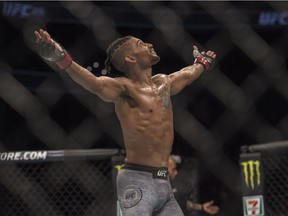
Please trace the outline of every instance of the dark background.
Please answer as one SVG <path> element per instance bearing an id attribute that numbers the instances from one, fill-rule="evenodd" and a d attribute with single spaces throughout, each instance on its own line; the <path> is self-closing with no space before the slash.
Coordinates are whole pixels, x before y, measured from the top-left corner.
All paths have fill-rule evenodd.
<path id="1" fill-rule="evenodd" d="M 287 2 L 228 2 L 198 2 L 194 1 L 140 2 L 71 2 L 0 2 L 1 11 L 0 22 L 1 29 L 0 40 L 0 151 L 13 151 L 39 149 L 43 150 L 66 149 L 124 148 L 118 121 L 114 114 L 112 104 L 107 104 L 77 85 L 62 71 L 54 71 L 34 53 L 34 30 L 41 28 L 47 29 L 56 41 L 60 42 L 80 65 L 87 67 L 96 75 L 103 75 L 106 47 L 119 36 L 132 35 L 152 44 L 162 60 L 152 69 L 157 73 L 171 73 L 193 63 L 192 45 L 196 44 L 200 50 L 214 50 L 217 54 L 217 62 L 215 70 L 207 72 L 178 95 L 172 98 L 175 122 L 175 139 L 173 154 L 199 158 L 201 171 L 204 177 L 202 190 L 205 191 L 202 200 L 214 198 L 220 205 L 224 203 L 219 194 L 219 188 L 224 189 L 225 193 L 237 199 L 240 193 L 238 188 L 240 177 L 238 163 L 241 146 L 287 140 L 288 134 L 288 107 L 287 68 L 288 43 L 287 39 L 288 13 Z M 120 76 L 118 72 L 111 72 L 108 76 Z"/>

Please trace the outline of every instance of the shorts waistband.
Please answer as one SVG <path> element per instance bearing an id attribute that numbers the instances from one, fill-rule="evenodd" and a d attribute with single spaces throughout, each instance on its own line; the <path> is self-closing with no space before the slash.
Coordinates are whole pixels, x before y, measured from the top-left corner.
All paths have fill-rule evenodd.
<path id="1" fill-rule="evenodd" d="M 166 167 L 153 167 L 140 165 L 136 164 L 128 163 L 124 163 L 123 167 L 120 169 L 126 169 L 138 171 L 147 172 L 152 173 L 153 178 L 160 179 L 164 179 L 168 180 L 169 173 L 168 172 L 168 168 Z"/>

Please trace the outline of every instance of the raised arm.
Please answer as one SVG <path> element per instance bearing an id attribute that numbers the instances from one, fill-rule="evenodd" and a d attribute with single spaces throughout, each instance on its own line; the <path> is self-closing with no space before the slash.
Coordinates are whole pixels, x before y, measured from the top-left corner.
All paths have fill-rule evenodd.
<path id="1" fill-rule="evenodd" d="M 52 39 L 48 32 L 41 29 L 39 31 L 35 31 L 37 50 L 40 56 L 44 59 L 49 62 L 55 63 L 57 66 L 59 68 L 66 71 L 72 79 L 87 90 L 99 96 L 103 100 L 108 102 L 112 102 L 116 101 L 120 94 L 122 94 L 125 90 L 124 84 L 122 78 L 98 77 L 94 75 L 89 71 L 73 61 L 69 54 L 56 42 Z"/>
<path id="2" fill-rule="evenodd" d="M 202 53 L 199 52 L 197 47 L 193 45 L 193 55 L 195 58 L 194 64 L 190 66 L 183 68 L 180 70 L 169 75 L 170 85 L 170 95 L 174 95 L 177 94 L 185 88 L 183 87 L 185 87 L 190 84 L 201 75 L 204 70 L 211 70 L 213 66 L 214 61 L 216 57 L 216 54 L 212 51 L 207 51 L 206 53 L 202 52 Z"/>

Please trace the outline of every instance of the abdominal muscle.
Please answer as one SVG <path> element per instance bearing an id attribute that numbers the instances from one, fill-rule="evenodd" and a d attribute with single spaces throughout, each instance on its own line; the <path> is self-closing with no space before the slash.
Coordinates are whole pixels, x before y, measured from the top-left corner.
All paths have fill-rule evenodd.
<path id="1" fill-rule="evenodd" d="M 141 165 L 147 166 L 158 167 L 167 167 L 168 163 L 168 159 L 171 152 L 173 141 L 174 136 L 173 129 L 173 118 L 171 109 L 164 108 L 161 106 L 157 108 L 160 110 L 146 111 L 140 110 L 139 108 L 115 110 L 120 121 L 122 128 L 126 150 L 126 157 L 125 162 Z"/>

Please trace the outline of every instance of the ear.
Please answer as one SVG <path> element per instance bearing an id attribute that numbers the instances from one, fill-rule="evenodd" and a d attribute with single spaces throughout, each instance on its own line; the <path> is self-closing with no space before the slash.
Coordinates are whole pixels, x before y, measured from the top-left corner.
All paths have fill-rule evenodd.
<path id="1" fill-rule="evenodd" d="M 125 59 L 126 63 L 127 62 L 133 63 L 136 62 L 136 58 L 130 55 L 126 55 L 124 59 Z"/>

